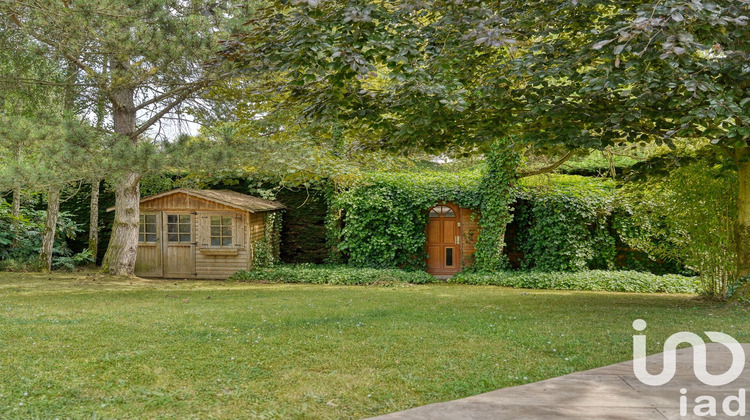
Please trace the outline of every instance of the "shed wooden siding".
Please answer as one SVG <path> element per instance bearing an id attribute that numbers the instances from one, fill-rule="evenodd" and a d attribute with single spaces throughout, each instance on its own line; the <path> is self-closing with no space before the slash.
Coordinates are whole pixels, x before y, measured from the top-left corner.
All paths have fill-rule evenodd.
<path id="1" fill-rule="evenodd" d="M 461 249 L 463 266 L 467 267 L 472 265 L 475 251 L 475 246 L 479 231 L 479 214 L 477 211 L 465 208 L 460 208 L 460 221 L 461 241 L 462 245 Z"/>
<path id="2" fill-rule="evenodd" d="M 263 240 L 265 235 L 265 218 L 264 214 L 260 213 L 249 213 L 249 222 L 248 226 L 250 226 L 249 238 L 249 242 L 251 245 L 258 241 Z"/>
<path id="3" fill-rule="evenodd" d="M 198 246 L 196 252 L 196 277 L 210 279 L 225 279 L 240 270 L 249 270 L 252 259 L 252 243 L 249 233 L 257 227 L 251 225 L 249 229 L 246 228 L 248 220 L 252 220 L 254 215 L 247 212 L 235 212 L 210 210 L 197 212 L 196 220 L 198 225 Z M 220 255 L 224 250 L 217 251 L 208 246 L 210 223 L 208 219 L 211 215 L 228 215 L 234 218 L 233 228 L 236 232 L 235 236 L 238 240 L 233 248 L 238 252 L 236 254 Z M 260 222 L 264 221 L 261 214 Z"/>
<path id="4" fill-rule="evenodd" d="M 186 211 L 201 211 L 222 210 L 237 211 L 234 208 L 215 202 L 188 195 L 184 193 L 176 193 L 147 201 L 140 204 L 141 211 L 183 210 Z"/>

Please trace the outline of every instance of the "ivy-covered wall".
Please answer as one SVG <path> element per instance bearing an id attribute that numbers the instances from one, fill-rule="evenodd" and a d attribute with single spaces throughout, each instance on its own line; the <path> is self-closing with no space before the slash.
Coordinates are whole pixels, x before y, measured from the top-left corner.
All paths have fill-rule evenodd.
<path id="1" fill-rule="evenodd" d="M 542 178 L 528 181 L 517 189 L 515 218 L 517 226 L 517 239 L 522 256 L 521 264 L 523 268 L 534 268 L 544 271 L 578 271 L 586 269 L 607 269 L 614 268 L 616 233 L 611 230 L 611 219 L 615 209 L 616 194 L 614 182 L 607 179 L 560 175 L 551 180 Z"/>
<path id="2" fill-rule="evenodd" d="M 682 268 L 671 263 L 653 260 L 623 243 L 615 222 L 615 217 L 623 217 L 618 206 L 616 183 L 608 179 L 566 175 L 542 175 L 520 180 L 507 190 L 511 200 L 509 218 L 499 210 L 480 214 L 479 223 L 481 228 L 492 225 L 492 243 L 485 234 L 484 264 L 468 268 L 490 271 L 509 266 L 516 268 L 531 268 L 543 271 L 578 271 L 588 269 L 630 269 L 663 273 L 682 273 Z M 424 268 L 427 215 L 426 210 L 441 202 L 453 202 L 465 208 L 486 210 L 489 187 L 481 169 L 456 173 L 433 171 L 429 172 L 388 174 L 384 173 L 369 174 L 361 184 L 333 192 L 330 198 L 333 220 L 329 220 L 329 233 L 333 238 L 333 247 L 339 254 L 336 260 L 362 267 L 395 267 L 419 269 Z M 490 191 L 502 203 L 505 189 Z M 502 250 L 503 260 L 489 248 L 488 242 Z"/>
<path id="3" fill-rule="evenodd" d="M 330 191 L 330 219 L 328 224 L 331 235 L 330 246 L 334 249 L 352 266 L 382 268 L 391 267 L 422 269 L 425 261 L 426 227 L 428 219 L 427 209 L 441 202 L 452 202 L 466 208 L 477 209 L 482 201 L 477 186 L 481 175 L 478 170 L 461 173 L 431 172 L 374 173 L 366 176 L 359 185 Z"/>

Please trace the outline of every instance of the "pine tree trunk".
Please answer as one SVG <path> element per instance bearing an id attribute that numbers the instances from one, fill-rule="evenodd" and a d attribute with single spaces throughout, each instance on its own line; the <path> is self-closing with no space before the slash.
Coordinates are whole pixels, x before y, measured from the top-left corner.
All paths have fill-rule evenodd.
<path id="1" fill-rule="evenodd" d="M 60 190 L 56 187 L 50 187 L 48 191 L 47 208 L 47 212 L 45 226 L 43 234 L 40 255 L 40 261 L 42 269 L 46 271 L 50 271 L 52 267 L 52 257 L 60 204 Z"/>
<path id="2" fill-rule="evenodd" d="M 21 185 L 15 184 L 12 190 L 12 203 L 11 214 L 13 217 L 11 224 L 12 234 L 13 232 L 12 248 L 17 248 L 18 244 L 17 236 L 18 228 L 19 224 L 18 219 L 20 216 L 21 194 Z M 19 146 L 15 151 L 15 157 L 16 161 L 20 164 L 21 160 L 21 149 Z"/>
<path id="3" fill-rule="evenodd" d="M 20 202 L 21 194 L 20 187 L 14 187 L 12 193 L 12 216 L 17 219 L 20 215 Z"/>
<path id="4" fill-rule="evenodd" d="M 140 174 L 133 172 L 115 186 L 116 205 L 115 210 L 115 216 L 112 228 L 112 235 L 102 265 L 102 269 L 110 274 L 120 276 L 132 276 L 134 272 L 136 255 L 138 242 L 139 210 L 140 193 L 139 188 Z"/>
<path id="5" fill-rule="evenodd" d="M 20 216 L 20 207 L 21 191 L 19 186 L 15 186 L 12 191 L 12 207 L 11 214 L 13 218 L 11 222 L 11 231 L 13 235 L 12 244 L 11 243 L 12 248 L 17 248 L 18 244 L 17 236 L 19 224 L 18 219 Z"/>
<path id="6" fill-rule="evenodd" d="M 130 172 L 119 178 L 115 188 L 115 217 L 112 229 L 112 235 L 102 265 L 102 270 L 112 275 L 123 276 L 130 276 L 134 275 L 138 236 L 140 191 L 139 186 L 141 175 L 136 172 Z M 134 103 L 134 89 L 125 87 L 116 89 L 113 93 L 113 124 L 114 132 L 131 142 L 133 146 L 137 146 L 136 125 L 136 109 Z M 110 63 L 113 70 L 124 70 L 128 66 L 114 59 Z"/>
<path id="7" fill-rule="evenodd" d="M 98 244 L 99 213 L 99 203 L 100 181 L 98 179 L 91 182 L 90 214 L 89 239 L 88 248 L 95 264 L 97 258 Z"/>

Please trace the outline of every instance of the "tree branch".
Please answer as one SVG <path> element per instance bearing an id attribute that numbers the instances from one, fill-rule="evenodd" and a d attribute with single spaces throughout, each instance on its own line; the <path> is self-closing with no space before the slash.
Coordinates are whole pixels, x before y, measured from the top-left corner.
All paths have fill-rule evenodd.
<path id="1" fill-rule="evenodd" d="M 191 95 L 199 90 L 204 88 L 210 84 L 210 80 L 205 80 L 191 86 L 191 89 L 187 89 L 170 103 L 142 124 L 136 130 L 132 135 L 133 139 L 144 133 L 151 126 L 157 122 L 162 117 L 168 113 L 174 108 L 181 103 Z"/>
<path id="2" fill-rule="evenodd" d="M 40 42 L 47 45 L 72 63 L 77 67 L 83 71 L 97 83 L 101 89 L 105 87 L 100 79 L 100 75 L 95 70 L 84 63 L 78 58 L 65 51 L 56 43 L 52 40 L 38 34 L 28 27 L 24 27 L 23 22 L 17 17 L 15 13 L 11 12 L 11 18 L 16 26 L 20 29 L 25 31 L 28 35 Z M 113 101 L 115 103 L 112 96 L 108 95 Z"/>
<path id="3" fill-rule="evenodd" d="M 148 106 L 161 101 L 167 98 L 172 97 L 181 93 L 182 92 L 188 92 L 188 95 L 193 92 L 193 89 L 198 90 L 204 87 L 207 83 L 206 81 L 202 81 L 195 84 L 187 85 L 177 88 L 171 90 L 158 95 L 139 104 L 135 108 L 136 110 L 140 110 Z"/>
<path id="4" fill-rule="evenodd" d="M 576 150 L 571 150 L 564 156 L 556 162 L 546 167 L 537 170 L 521 172 L 517 175 L 520 177 L 525 177 L 537 175 L 550 172 L 556 169 L 567 161 L 575 155 Z"/>

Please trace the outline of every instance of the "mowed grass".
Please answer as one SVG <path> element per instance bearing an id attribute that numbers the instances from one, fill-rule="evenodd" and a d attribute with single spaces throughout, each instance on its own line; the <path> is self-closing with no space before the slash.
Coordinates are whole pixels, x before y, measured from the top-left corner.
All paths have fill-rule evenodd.
<path id="1" fill-rule="evenodd" d="M 628 360 L 632 353 L 632 321 L 638 317 L 648 321 L 649 352 L 659 352 L 664 339 L 676 331 L 723 331 L 744 342 L 750 341 L 749 314 L 746 309 L 702 301 L 693 296 L 521 290 L 486 286 L 440 285 L 412 286 L 326 286 L 228 283 L 206 281 L 119 279 L 83 274 L 4 274 L 0 275 L 0 418 L 360 418 L 462 397 Z"/>

